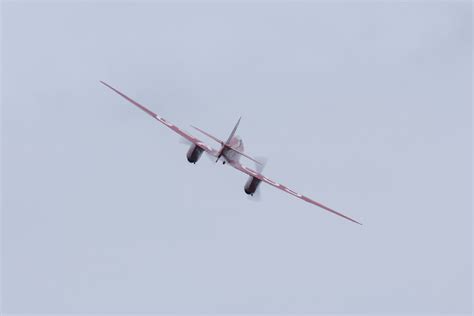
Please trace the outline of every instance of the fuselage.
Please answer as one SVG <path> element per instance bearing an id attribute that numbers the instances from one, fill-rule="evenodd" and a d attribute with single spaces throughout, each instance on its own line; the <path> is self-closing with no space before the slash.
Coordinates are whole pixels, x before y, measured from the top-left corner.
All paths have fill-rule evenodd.
<path id="1" fill-rule="evenodd" d="M 223 157 L 229 162 L 238 162 L 240 159 L 240 154 L 237 152 L 231 149 L 235 149 L 241 152 L 244 152 L 244 147 L 242 139 L 238 136 L 233 136 L 230 141 L 226 144 L 222 150 L 222 157 Z"/>

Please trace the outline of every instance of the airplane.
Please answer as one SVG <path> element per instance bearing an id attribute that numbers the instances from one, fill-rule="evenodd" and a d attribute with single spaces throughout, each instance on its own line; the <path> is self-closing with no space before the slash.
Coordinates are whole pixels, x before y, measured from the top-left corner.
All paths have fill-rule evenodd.
<path id="1" fill-rule="evenodd" d="M 244 148 L 242 139 L 235 134 L 241 119 L 240 117 L 226 141 L 220 139 L 195 126 L 190 126 L 220 144 L 220 150 L 214 149 L 197 138 L 189 134 L 170 122 L 103 81 L 99 81 L 104 85 L 109 88 L 134 105 L 178 134 L 191 144 L 186 156 L 189 162 L 195 164 L 200 158 L 204 151 L 212 157 L 216 158 L 216 163 L 222 159 L 223 164 L 227 164 L 240 171 L 248 175 L 249 177 L 244 187 L 244 192 L 252 197 L 262 181 L 298 198 L 339 216 L 357 224 L 362 225 L 361 223 L 318 202 L 296 192 L 283 185 L 268 178 L 259 172 L 245 166 L 240 163 L 240 157 L 243 156 L 261 166 L 264 164 L 244 153 Z"/>

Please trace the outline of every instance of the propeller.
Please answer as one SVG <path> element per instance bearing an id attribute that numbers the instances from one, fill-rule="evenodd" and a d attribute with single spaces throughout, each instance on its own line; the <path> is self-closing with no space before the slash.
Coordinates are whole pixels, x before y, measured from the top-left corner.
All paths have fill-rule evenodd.
<path id="1" fill-rule="evenodd" d="M 268 159 L 265 157 L 256 157 L 254 158 L 262 164 L 255 163 L 255 169 L 258 173 L 262 173 L 265 166 L 266 166 Z M 251 201 L 257 202 L 261 201 L 262 197 L 260 187 L 260 185 L 259 185 L 253 195 L 247 195 L 247 198 Z"/>
<path id="2" fill-rule="evenodd" d="M 262 173 L 264 168 L 266 165 L 268 161 L 268 158 L 264 157 L 256 157 L 256 160 L 260 162 L 261 162 L 261 164 L 255 163 L 255 166 L 256 170 L 258 173 Z"/>
<path id="3" fill-rule="evenodd" d="M 191 146 L 193 143 L 183 138 L 180 138 L 179 141 L 179 143 L 187 146 Z M 215 158 L 208 153 L 206 151 L 204 154 L 209 161 L 214 162 L 215 162 L 214 160 Z"/>
<path id="4" fill-rule="evenodd" d="M 179 139 L 179 143 L 181 144 L 188 145 L 188 146 L 192 144 L 191 142 L 181 137 Z"/>
<path id="5" fill-rule="evenodd" d="M 208 160 L 213 163 L 215 163 L 215 157 L 210 154 L 207 152 L 205 152 L 205 155 Z"/>

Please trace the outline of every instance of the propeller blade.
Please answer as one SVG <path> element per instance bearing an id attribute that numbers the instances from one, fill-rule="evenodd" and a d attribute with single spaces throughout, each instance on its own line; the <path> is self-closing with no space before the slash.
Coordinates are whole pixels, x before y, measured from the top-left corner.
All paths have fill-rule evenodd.
<path id="1" fill-rule="evenodd" d="M 183 138 L 179 138 L 179 143 L 182 144 L 186 145 L 190 145 L 193 143 Z"/>
<path id="2" fill-rule="evenodd" d="M 260 173 L 262 173 L 268 161 L 268 158 L 266 157 L 255 157 L 256 160 L 260 162 L 260 164 L 255 163 L 255 167 L 257 172 Z"/>
<path id="3" fill-rule="evenodd" d="M 206 155 L 205 155 L 208 160 L 214 163 L 215 163 L 215 157 L 210 154 L 206 152 Z"/>
<path id="4" fill-rule="evenodd" d="M 268 158 L 260 156 L 254 158 L 258 161 L 261 163 L 255 163 L 255 167 L 257 172 L 260 173 L 262 173 L 268 161 Z M 247 195 L 247 198 L 251 201 L 258 202 L 262 200 L 262 195 L 260 185 L 257 188 L 257 189 L 253 195 Z"/>

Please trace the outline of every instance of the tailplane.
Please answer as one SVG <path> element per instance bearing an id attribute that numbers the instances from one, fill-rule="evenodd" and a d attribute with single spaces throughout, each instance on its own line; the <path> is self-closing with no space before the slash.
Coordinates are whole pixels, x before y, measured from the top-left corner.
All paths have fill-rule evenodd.
<path id="1" fill-rule="evenodd" d="M 217 162 L 224 153 L 225 150 L 230 150 L 236 152 L 236 153 L 249 159 L 260 165 L 264 164 L 260 162 L 244 153 L 244 152 L 239 150 L 238 148 L 234 148 L 230 146 L 230 142 L 234 137 L 241 120 L 241 117 L 240 117 L 233 129 L 231 133 L 225 143 L 220 139 L 197 127 L 191 125 L 191 127 L 202 133 L 217 142 L 222 146 L 220 150 L 219 149 L 219 154 L 216 161 Z"/>
<path id="2" fill-rule="evenodd" d="M 265 164 L 261 162 L 260 162 L 253 158 L 238 150 L 234 148 L 230 147 L 230 151 L 231 150 L 239 154 L 240 155 L 245 157 L 249 159 L 258 164 L 263 166 Z"/>
<path id="3" fill-rule="evenodd" d="M 202 133 L 215 141 L 219 143 L 223 146 L 224 144 L 224 142 L 216 137 L 212 135 L 197 127 L 191 125 L 191 127 Z"/>

